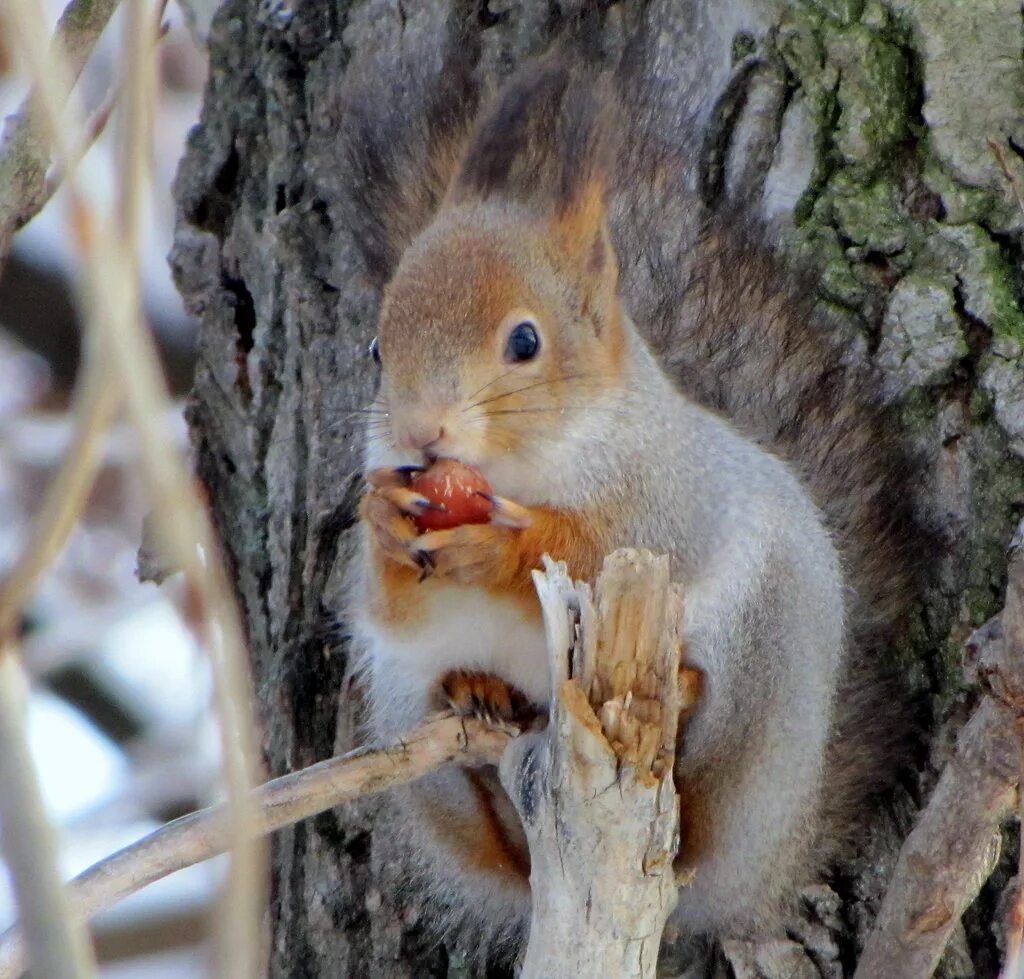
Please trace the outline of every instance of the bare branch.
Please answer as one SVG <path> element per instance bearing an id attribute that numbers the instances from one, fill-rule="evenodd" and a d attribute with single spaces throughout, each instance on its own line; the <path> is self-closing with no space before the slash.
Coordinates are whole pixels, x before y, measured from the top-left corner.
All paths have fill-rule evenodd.
<path id="1" fill-rule="evenodd" d="M 979 678 L 986 693 L 965 728 L 932 796 L 903 847 L 877 919 L 857 967 L 854 979 L 882 979 L 889 976 L 926 977 L 933 974 L 952 930 L 993 869 L 999 853 L 1001 824 L 1014 809 L 1021 773 L 1022 740 L 1021 713 L 1024 706 L 1024 554 L 1011 560 L 1002 626 L 1003 640 L 988 644 L 979 666 Z"/>
<path id="2" fill-rule="evenodd" d="M 79 141 L 72 147 L 69 158 L 55 163 L 46 174 L 44 187 L 41 195 L 35 204 L 36 214 L 46 205 L 60 187 L 67 173 L 78 164 L 104 131 L 127 83 L 119 78 L 109 89 L 101 102 L 94 110 L 85 124 Z M 156 19 L 161 22 L 166 10 L 167 0 L 160 0 Z M 156 39 L 161 40 L 167 35 L 167 25 L 162 23 Z"/>
<path id="3" fill-rule="evenodd" d="M 173 565 L 183 570 L 187 585 L 189 623 L 210 655 L 215 679 L 214 692 L 231 824 L 232 858 L 220 908 L 218 935 L 219 973 L 257 975 L 261 948 L 259 933 L 265 889 L 263 849 L 250 825 L 255 817 L 247 791 L 259 780 L 257 742 L 246 650 L 232 586 L 222 560 L 219 544 L 200 495 L 167 421 L 171 406 L 153 337 L 145 328 L 138 288 L 138 235 L 151 166 L 151 118 L 156 99 L 153 51 L 159 24 L 148 15 L 147 0 L 128 0 L 124 50 L 125 104 L 125 134 L 121 159 L 122 182 L 118 213 L 119 239 L 108 244 L 121 263 L 93 265 L 94 281 L 112 311 L 117 310 L 127 273 L 134 288 L 122 314 L 105 317 L 103 322 L 118 376 L 123 379 L 129 416 L 140 437 L 142 476 L 153 507 L 157 537 Z"/>
<path id="4" fill-rule="evenodd" d="M 449 765 L 497 765 L 510 737 L 477 721 L 445 715 L 428 721 L 395 744 L 379 750 L 359 749 L 268 782 L 251 792 L 251 833 L 262 836 L 362 796 L 379 793 Z M 68 886 L 74 910 L 81 919 L 88 919 L 161 878 L 224 852 L 231 844 L 232 826 L 225 806 L 217 806 L 181 817 L 89 868 Z M 21 975 L 25 965 L 22 937 L 16 925 L 0 937 L 0 979 L 12 979 Z"/>
<path id="5" fill-rule="evenodd" d="M 89 335 L 108 355 L 102 362 L 111 384 L 120 386 L 141 447 L 140 467 L 156 520 L 157 534 L 172 563 L 184 571 L 189 597 L 189 622 L 209 650 L 215 677 L 215 694 L 232 825 L 232 860 L 225 904 L 229 914 L 232 948 L 258 955 L 256 935 L 263 888 L 259 848 L 249 828 L 249 787 L 258 780 L 251 685 L 238 611 L 213 528 L 167 421 L 171 408 L 152 336 L 145 329 L 139 293 L 136 234 L 147 177 L 149 114 L 154 106 L 152 52 L 157 26 L 142 15 L 143 0 L 132 0 L 133 17 L 126 31 L 126 85 L 132 101 L 128 109 L 118 223 L 100 220 L 86 199 L 76 192 L 74 174 L 69 174 L 68 184 L 72 231 L 87 274 L 88 286 L 84 293 Z M 33 109 L 60 159 L 71 160 L 76 127 L 62 118 L 61 108 L 67 91 L 67 68 L 46 49 L 38 14 L 29 0 L 10 0 L 4 5 L 20 50 L 37 83 L 38 97 Z M 245 975 L 250 973 L 244 957 L 232 966 Z"/>
<path id="6" fill-rule="evenodd" d="M 25 942 L 34 974 L 44 977 L 84 978 L 93 975 L 95 971 L 82 922 L 67 913 L 67 897 L 62 887 L 58 868 L 55 836 L 46 816 L 25 733 L 24 718 L 26 683 L 19 669 L 13 644 L 0 644 L 0 786 L 0 828 L 4 857 L 11 871 L 17 903 L 25 924 Z"/>

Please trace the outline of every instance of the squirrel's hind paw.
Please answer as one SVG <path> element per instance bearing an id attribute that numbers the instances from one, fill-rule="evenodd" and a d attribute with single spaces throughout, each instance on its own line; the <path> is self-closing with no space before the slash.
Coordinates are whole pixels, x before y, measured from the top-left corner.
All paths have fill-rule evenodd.
<path id="1" fill-rule="evenodd" d="M 440 696 L 447 706 L 460 715 L 477 717 L 486 723 L 499 729 L 512 729 L 517 733 L 529 726 L 537 717 L 538 711 L 523 694 L 505 681 L 488 673 L 464 670 L 452 670 L 442 675 L 438 683 Z"/>

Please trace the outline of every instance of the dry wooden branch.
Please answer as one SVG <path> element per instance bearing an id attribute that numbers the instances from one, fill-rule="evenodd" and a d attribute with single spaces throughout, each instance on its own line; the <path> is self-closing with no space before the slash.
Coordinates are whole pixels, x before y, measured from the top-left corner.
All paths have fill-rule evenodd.
<path id="1" fill-rule="evenodd" d="M 271 781 L 252 791 L 252 833 L 263 836 L 361 796 L 377 793 L 415 779 L 448 765 L 496 765 L 510 737 L 477 721 L 447 715 L 428 721 L 393 746 L 377 750 L 359 749 Z M 230 845 L 231 826 L 224 805 L 183 816 L 89 868 L 68 886 L 72 904 L 79 919 L 88 919 L 161 878 L 224 852 Z M 11 979 L 22 974 L 25 966 L 22 938 L 16 926 L 0 937 L 0 979 Z"/>
<path id="2" fill-rule="evenodd" d="M 1002 642 L 987 645 L 977 671 L 985 694 L 957 741 L 957 746 L 914 830 L 905 842 L 874 927 L 860 959 L 854 979 L 888 979 L 895 976 L 917 979 L 931 976 L 947 944 L 950 933 L 991 872 L 1000 853 L 1000 826 L 1015 807 L 1021 773 L 1024 696 L 1024 555 L 1019 554 L 1010 563 L 1006 602 L 1002 618 Z"/>
<path id="3" fill-rule="evenodd" d="M 16 899 L 26 921 L 25 942 L 34 975 L 78 979 L 94 975 L 95 970 L 82 923 L 67 913 L 67 901 L 59 876 L 55 835 L 47 819 L 25 733 L 24 714 L 26 687 L 24 676 L 20 674 L 13 645 L 0 643 L 0 786 L 0 832 L 5 860 L 11 872 Z"/>
<path id="4" fill-rule="evenodd" d="M 46 176 L 51 160 L 51 142 L 40 119 L 39 84 L 33 87 L 17 112 L 8 119 L 0 144 L 0 269 L 4 264 L 13 234 L 40 210 L 48 198 Z M 55 62 L 68 66 L 62 73 L 64 83 L 58 96 L 60 105 L 66 99 L 70 84 L 77 78 L 120 0 L 71 0 L 59 20 L 51 47 Z"/>
<path id="5" fill-rule="evenodd" d="M 120 404 L 120 387 L 110 370 L 110 354 L 102 349 L 102 337 L 92 330 L 85 337 L 86 354 L 74 408 L 76 423 L 72 445 L 38 512 L 29 541 L 0 588 L 0 642 L 16 633 L 22 613 L 39 580 L 60 552 L 81 513 L 98 471 L 101 444 Z M 64 175 L 93 142 L 112 111 L 117 89 L 112 89 L 71 151 L 71 138 L 51 140 L 46 132 L 55 126 L 60 86 L 36 86 L 19 114 L 10 119 L 3 143 L 4 153 L 19 154 L 19 140 L 36 141 L 41 148 L 55 142 L 65 157 L 55 171 L 45 176 L 44 185 L 32 199 L 33 214 L 45 204 Z M 62 16 L 52 47 L 56 78 L 76 78 L 116 4 L 87 4 L 71 3 Z M 17 33 L 31 34 L 33 18 L 20 6 L 12 6 L 8 14 L 10 25 Z M 5 203 L 3 183 L 10 162 L 6 154 L 0 161 L 0 219 L 2 223 Z M 91 234 L 73 236 L 83 259 L 87 260 Z M 6 253 L 0 222 L 0 268 Z M 157 21 L 163 17 L 167 0 L 160 0 Z M 67 63 L 60 58 L 63 49 Z"/>
<path id="6" fill-rule="evenodd" d="M 672 863 L 679 845 L 679 804 L 672 775 L 680 704 L 678 690 L 680 595 L 669 583 L 668 559 L 637 551 L 618 551 L 606 560 L 592 605 L 589 587 L 569 580 L 564 565 L 545 560 L 545 573 L 534 573 L 546 625 L 552 680 L 552 712 L 548 732 L 516 739 L 501 761 L 501 778 L 523 821 L 530 848 L 532 905 L 530 938 L 521 973 L 525 979 L 603 975 L 653 978 L 664 924 L 678 897 Z"/>
<path id="7" fill-rule="evenodd" d="M 123 56 L 125 84 L 125 139 L 121 146 L 117 236 L 107 244 L 120 261 L 112 276 L 104 265 L 93 265 L 93 281 L 113 313 L 102 323 L 117 374 L 123 379 L 128 414 L 139 435 L 141 473 L 154 512 L 157 535 L 165 552 L 184 573 L 189 599 L 188 621 L 210 655 L 215 681 L 214 692 L 231 824 L 232 858 L 219 909 L 217 939 L 218 973 L 256 976 L 263 952 L 260 931 L 265 893 L 264 851 L 250 825 L 255 816 L 248 799 L 248 789 L 259 780 L 257 740 L 247 653 L 233 587 L 222 560 L 219 543 L 188 467 L 168 423 L 171 406 L 155 343 L 145 324 L 139 291 L 139 241 L 152 156 L 151 117 L 156 100 L 156 75 L 153 55 L 159 23 L 150 16 L 149 0 L 126 0 Z M 124 288 L 125 276 L 130 276 L 131 290 Z"/>

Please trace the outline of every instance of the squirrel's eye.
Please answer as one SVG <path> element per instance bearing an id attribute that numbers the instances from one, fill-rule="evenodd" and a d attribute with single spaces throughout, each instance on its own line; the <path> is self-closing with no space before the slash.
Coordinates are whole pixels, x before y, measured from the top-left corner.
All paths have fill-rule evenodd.
<path id="1" fill-rule="evenodd" d="M 375 363 L 380 364 L 381 360 L 378 338 L 374 337 L 369 344 L 368 351 Z"/>
<path id="2" fill-rule="evenodd" d="M 506 356 L 508 360 L 519 362 L 528 361 L 536 356 L 540 348 L 540 339 L 534 325 L 529 322 L 522 322 L 515 326 L 509 336 L 506 347 Z"/>

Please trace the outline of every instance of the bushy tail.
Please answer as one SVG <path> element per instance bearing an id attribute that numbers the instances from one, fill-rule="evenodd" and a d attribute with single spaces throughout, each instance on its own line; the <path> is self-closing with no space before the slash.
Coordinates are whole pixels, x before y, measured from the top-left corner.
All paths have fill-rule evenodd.
<path id="1" fill-rule="evenodd" d="M 836 839 L 848 831 L 866 793 L 890 783 L 910 745 L 915 713 L 884 650 L 903 633 L 921 594 L 924 578 L 923 552 L 934 535 L 920 523 L 912 501 L 921 466 L 907 451 L 895 413 L 882 404 L 877 376 L 836 324 L 813 305 L 817 285 L 811 273 L 784 269 L 759 220 L 741 206 L 726 206 L 710 214 L 694 191 L 698 136 L 689 124 L 686 93 L 675 93 L 644 54 L 641 37 L 619 68 L 618 86 L 629 106 L 612 202 L 615 243 L 621 259 L 622 288 L 636 321 L 681 389 L 699 403 L 721 412 L 755 441 L 787 460 L 799 473 L 826 519 L 840 551 L 847 585 L 847 672 L 838 696 L 836 723 L 827 765 L 825 834 Z"/>

